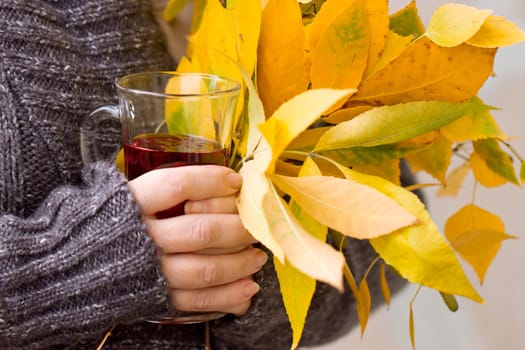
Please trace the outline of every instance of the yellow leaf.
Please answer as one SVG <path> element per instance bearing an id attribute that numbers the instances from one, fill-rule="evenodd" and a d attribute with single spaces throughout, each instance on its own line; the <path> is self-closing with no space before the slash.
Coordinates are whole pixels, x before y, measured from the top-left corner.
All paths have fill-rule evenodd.
<path id="1" fill-rule="evenodd" d="M 385 194 L 395 200 L 419 219 L 420 224 L 404 228 L 395 233 L 378 237 L 370 240 L 371 244 L 385 262 L 396 270 L 401 276 L 415 284 L 420 284 L 446 293 L 464 296 L 478 302 L 484 301 L 475 290 L 466 276 L 454 252 L 433 222 L 423 204 L 416 195 L 381 178 L 364 175 L 344 167 L 338 166 L 347 178 L 372 187 Z"/>
<path id="2" fill-rule="evenodd" d="M 445 4 L 437 9 L 434 13 L 428 25 L 426 34 L 432 41 L 441 46 L 447 47 L 451 47 L 459 45 L 465 42 L 478 32 L 482 25 L 492 12 L 491 10 L 481 10 L 468 6 L 460 4 Z"/>
<path id="3" fill-rule="evenodd" d="M 368 18 L 368 22 L 370 30 L 370 37 L 367 67 L 365 73 L 367 77 L 380 58 L 384 50 L 389 30 L 388 0 L 366 0 L 366 7 Z"/>
<path id="4" fill-rule="evenodd" d="M 383 297 L 387 306 L 389 307 L 391 303 L 391 293 L 386 275 L 386 265 L 383 263 L 381 263 L 379 272 L 380 276 L 380 284 Z"/>
<path id="5" fill-rule="evenodd" d="M 361 335 L 363 335 L 368 321 L 371 309 L 371 297 L 369 287 L 365 277 L 360 282 L 358 290 L 361 302 L 357 304 L 358 311 L 359 315 L 361 330 Z"/>
<path id="6" fill-rule="evenodd" d="M 525 182 L 525 160 L 523 160 L 521 161 L 520 172 L 520 178 L 522 182 Z"/>
<path id="7" fill-rule="evenodd" d="M 466 42 L 469 44 L 481 47 L 493 47 L 491 48 L 513 45 L 525 41 L 525 32 L 518 27 L 513 23 L 502 17 L 498 16 L 489 16 L 485 21 L 477 33 Z"/>
<path id="8" fill-rule="evenodd" d="M 125 173 L 125 167 L 124 154 L 124 150 L 125 149 L 121 148 L 118 153 L 115 160 L 115 164 L 117 168 L 120 172 Z"/>
<path id="9" fill-rule="evenodd" d="M 505 184 L 509 181 L 503 177 L 494 172 L 488 167 L 486 163 L 480 155 L 475 152 L 470 155 L 470 164 L 474 175 L 477 181 L 482 185 L 486 187 L 497 187 Z"/>
<path id="10" fill-rule="evenodd" d="M 271 116 L 281 104 L 307 89 L 309 82 L 309 77 L 306 69 L 305 34 L 301 16 L 301 10 L 296 0 L 270 0 L 263 13 L 261 34 L 259 42 L 258 55 L 257 82 L 259 94 L 265 108 L 266 115 Z"/>
<path id="11" fill-rule="evenodd" d="M 301 133 L 288 145 L 287 149 L 292 150 L 301 151 L 309 153 L 312 150 L 319 139 L 330 127 L 317 127 L 315 128 L 310 128 L 305 130 Z"/>
<path id="12" fill-rule="evenodd" d="M 376 104 L 395 104 L 408 101 L 427 100 L 438 100 L 456 102 L 460 102 L 476 96 L 480 88 L 493 71 L 493 65 L 496 49 L 489 49 L 479 48 L 464 44 L 453 48 L 445 48 L 438 46 L 425 37 L 421 37 L 411 43 L 403 53 L 386 66 L 367 78 L 361 85 L 352 100 L 361 101 L 370 101 Z"/>
<path id="13" fill-rule="evenodd" d="M 489 109 L 483 109 L 467 115 L 447 125 L 443 126 L 440 130 L 441 134 L 454 142 L 463 142 L 471 140 L 477 140 L 490 137 L 493 138 L 504 138 L 505 136 L 491 114 Z"/>
<path id="14" fill-rule="evenodd" d="M 227 2 L 228 6 L 227 12 L 236 38 L 237 53 L 240 63 L 249 75 L 252 76 L 257 62 L 257 49 L 260 35 L 262 16 L 261 4 L 260 0 L 241 0 L 243 1 Z M 229 2 L 233 3 L 232 7 Z"/>
<path id="15" fill-rule="evenodd" d="M 310 75 L 313 88 L 356 88 L 361 80 L 367 66 L 370 43 L 370 30 L 365 0 L 355 0 L 351 5 L 344 9 L 326 29 L 312 52 L 312 59 Z"/>
<path id="16" fill-rule="evenodd" d="M 323 118 L 325 122 L 333 124 L 337 124 L 352 119 L 357 116 L 373 108 L 372 106 L 365 105 L 363 106 L 358 106 L 347 108 L 343 108 L 336 111 L 328 116 Z"/>
<path id="17" fill-rule="evenodd" d="M 281 264 L 275 258 L 274 262 L 284 303 L 293 332 L 292 350 L 297 347 L 303 331 L 308 311 L 316 286 L 316 281 L 295 268 L 291 263 Z M 290 205 L 294 214 L 299 219 L 308 232 L 321 241 L 325 241 L 327 236 L 327 227 L 320 224 L 303 211 L 295 202 Z M 301 176 L 318 174 L 320 172 L 312 161 L 306 161 L 301 171 Z"/>
<path id="18" fill-rule="evenodd" d="M 450 163 L 453 152 L 451 141 L 444 137 L 438 137 L 434 142 L 420 150 L 406 154 L 405 156 L 414 172 L 422 170 L 431 175 L 442 183 L 445 183 L 446 173 Z"/>
<path id="19" fill-rule="evenodd" d="M 499 140 L 492 138 L 488 138 L 473 142 L 475 153 L 479 155 L 484 161 L 489 169 L 494 173 L 504 178 L 508 181 L 516 185 L 520 185 L 516 175 L 512 158 L 508 153 L 502 150 L 499 144 Z"/>
<path id="20" fill-rule="evenodd" d="M 164 20 L 169 21 L 173 20 L 184 7 L 188 4 L 189 0 L 170 0 L 166 6 L 163 11 L 163 16 Z"/>
<path id="21" fill-rule="evenodd" d="M 215 140 L 214 113 L 212 113 L 212 103 L 211 99 L 174 99 L 167 99 L 165 103 L 165 113 L 167 126 L 170 133 L 184 135 L 198 135 L 211 140 Z M 190 75 L 172 76 L 166 86 L 165 90 L 166 94 L 173 94 L 177 95 L 182 94 L 204 94 L 208 92 L 208 88 L 199 75 Z M 199 115 L 199 119 L 194 117 Z M 222 142 L 220 146 L 225 146 Z"/>
<path id="22" fill-rule="evenodd" d="M 367 314 L 366 312 L 369 309 L 371 304 L 370 295 L 366 296 L 362 289 L 358 288 L 357 284 L 348 264 L 345 264 L 343 268 L 344 275 L 348 285 L 353 293 L 356 303 L 357 314 L 360 322 L 361 329 L 362 333 L 366 327 L 369 314 L 369 310 Z"/>
<path id="23" fill-rule="evenodd" d="M 329 0 L 324 3 L 312 22 L 309 26 L 308 33 L 307 47 L 309 51 L 312 51 L 317 45 L 321 37 L 329 26 L 333 23 L 336 18 L 341 14 L 342 10 L 347 8 L 357 0 Z"/>
<path id="24" fill-rule="evenodd" d="M 380 236 L 410 225 L 418 223 L 415 217 L 403 209 L 393 200 L 368 186 L 352 181 L 329 176 L 311 176 L 295 178 L 274 174 L 271 178 L 275 184 L 295 201 L 310 215 L 321 223 L 349 236 L 361 239 L 367 239 Z"/>
<path id="25" fill-rule="evenodd" d="M 505 233 L 504 225 L 500 218 L 492 213 L 477 206 L 471 204 L 465 206 L 448 219 L 445 225 L 445 234 L 455 250 L 473 267 L 482 284 L 487 270 L 500 248 L 503 240 L 510 239 L 515 237 Z"/>
<path id="26" fill-rule="evenodd" d="M 389 31 L 386 40 L 385 46 L 380 58 L 371 69 L 367 72 L 366 77 L 367 77 L 382 69 L 395 59 L 400 56 L 403 52 L 410 44 L 414 38 L 413 36 L 401 36 L 393 31 Z"/>
<path id="27" fill-rule="evenodd" d="M 196 59 L 190 61 L 187 57 L 183 56 L 180 60 L 176 70 L 179 73 L 194 73 L 201 72 L 201 68 Z"/>
<path id="28" fill-rule="evenodd" d="M 376 162 L 364 164 L 356 164 L 351 168 L 362 173 L 370 175 L 379 176 L 395 184 L 400 185 L 400 176 L 399 159 L 394 159 L 392 160 L 385 160 L 380 162 Z"/>
<path id="29" fill-rule="evenodd" d="M 266 153 L 265 165 L 267 173 L 273 172 L 275 162 L 291 141 L 308 127 L 323 114 L 333 109 L 339 108 L 355 90 L 351 89 L 340 90 L 328 89 L 313 89 L 302 93 L 294 97 L 280 106 L 278 110 L 263 124 L 262 123 L 259 127 L 271 151 Z"/>
<path id="30" fill-rule="evenodd" d="M 270 184 L 269 180 L 265 175 L 258 172 L 254 161 L 247 161 L 239 171 L 243 179 L 243 184 L 237 202 L 237 206 L 240 217 L 244 225 L 251 234 L 266 247 L 267 247 L 280 262 L 284 263 L 285 259 L 284 251 L 270 230 L 263 208 L 263 199 L 266 193 L 270 192 Z"/>
<path id="31" fill-rule="evenodd" d="M 439 189 L 437 192 L 437 196 L 450 196 L 455 197 L 458 193 L 462 186 L 466 177 L 472 169 L 469 161 L 465 161 L 465 162 L 451 171 L 447 178 L 445 182 Z"/>
<path id="32" fill-rule="evenodd" d="M 413 304 L 413 300 L 412 300 L 409 305 L 409 332 L 412 349 L 414 350 L 416 349 L 415 342 L 415 328 L 414 321 Z"/>
<path id="33" fill-rule="evenodd" d="M 342 270 L 344 262 L 344 256 L 332 247 L 308 233 L 295 216 L 287 204 L 274 189 L 266 193 L 263 200 L 263 206 L 266 219 L 272 234 L 278 241 L 284 252 L 287 260 L 299 270 L 309 276 L 318 280 L 329 284 L 340 291 L 343 290 Z"/>

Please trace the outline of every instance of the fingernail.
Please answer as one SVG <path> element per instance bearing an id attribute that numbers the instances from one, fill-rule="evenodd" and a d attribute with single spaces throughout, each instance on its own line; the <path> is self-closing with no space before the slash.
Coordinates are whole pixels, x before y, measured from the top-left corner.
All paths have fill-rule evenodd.
<path id="1" fill-rule="evenodd" d="M 255 258 L 256 264 L 258 268 L 262 267 L 267 261 L 268 259 L 268 255 L 262 251 L 258 251 L 256 254 Z"/>
<path id="2" fill-rule="evenodd" d="M 243 292 L 245 297 L 250 297 L 257 293 L 260 289 L 260 287 L 257 283 L 253 282 L 251 282 L 244 287 L 244 291 Z"/>
<path id="3" fill-rule="evenodd" d="M 236 189 L 241 187 L 242 182 L 242 178 L 241 177 L 238 173 L 232 172 L 227 175 L 227 178 L 229 182 L 231 187 Z"/>

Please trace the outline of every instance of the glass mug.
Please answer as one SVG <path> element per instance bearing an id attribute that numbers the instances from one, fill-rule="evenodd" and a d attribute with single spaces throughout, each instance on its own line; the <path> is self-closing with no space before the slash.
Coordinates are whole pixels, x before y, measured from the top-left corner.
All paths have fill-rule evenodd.
<path id="1" fill-rule="evenodd" d="M 81 127 L 81 150 L 83 161 L 87 163 L 116 157 L 118 150 L 107 150 L 99 139 L 100 127 L 108 121 L 117 120 L 121 125 L 124 166 L 126 177 L 131 180 L 153 169 L 199 164 L 214 164 L 227 166 L 229 162 L 237 101 L 241 83 L 215 75 L 194 73 L 156 72 L 144 72 L 129 75 L 116 79 L 115 84 L 119 100 L 118 105 L 106 105 L 97 108 L 86 118 Z M 149 322 L 178 324 L 204 322 L 223 316 L 221 312 L 203 312 L 197 313 L 183 312 L 175 316 L 165 315 Z M 157 217 L 162 218 L 184 214 L 184 202 L 174 207 L 156 214 Z"/>

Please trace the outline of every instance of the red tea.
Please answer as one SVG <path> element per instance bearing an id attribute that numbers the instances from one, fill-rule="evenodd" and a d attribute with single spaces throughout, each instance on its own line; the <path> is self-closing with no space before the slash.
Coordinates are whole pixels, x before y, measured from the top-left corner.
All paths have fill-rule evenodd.
<path id="1" fill-rule="evenodd" d="M 151 170 L 160 168 L 199 164 L 214 164 L 226 166 L 228 163 L 225 151 L 215 142 L 197 137 L 166 134 L 144 134 L 135 137 L 132 143 L 124 145 L 124 152 L 125 172 L 128 179 L 131 180 Z M 184 214 L 184 202 L 171 209 L 157 214 L 159 218 Z"/>

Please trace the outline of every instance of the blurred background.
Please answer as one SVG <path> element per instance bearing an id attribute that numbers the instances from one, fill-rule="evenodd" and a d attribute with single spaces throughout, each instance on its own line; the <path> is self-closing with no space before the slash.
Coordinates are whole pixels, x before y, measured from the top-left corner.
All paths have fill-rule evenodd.
<path id="1" fill-rule="evenodd" d="M 501 217 L 505 224 L 506 232 L 521 238 L 503 242 L 502 248 L 487 272 L 484 283 L 481 287 L 468 265 L 465 269 L 487 304 L 481 305 L 459 297 L 460 308 L 455 314 L 449 311 L 436 291 L 422 288 L 413 305 L 415 324 L 416 349 L 421 350 L 521 350 L 525 348 L 525 189 L 507 185 L 493 189 L 486 189 L 478 186 L 475 203 Z M 496 56 L 495 77 L 488 80 L 479 95 L 487 104 L 501 108 L 493 114 L 504 132 L 509 136 L 519 137 L 511 142 L 521 155 L 525 155 L 525 43 L 514 46 L 501 48 Z M 372 314 L 365 333 L 362 339 L 358 329 L 338 341 L 314 350 L 406 350 L 411 349 L 409 333 L 409 303 L 418 286 L 410 285 L 394 298 L 389 310 L 384 306 L 379 307 L 376 313 Z M 525 0 L 501 0 L 497 1 L 483 0 L 418 0 L 417 4 L 423 21 L 427 25 L 432 14 L 440 5 L 450 2 L 457 2 L 483 9 L 493 9 L 493 14 L 506 17 L 525 30 Z M 473 182 L 471 178 L 465 185 L 458 198 L 451 199 L 435 198 L 435 189 L 426 189 L 429 210 L 439 228 L 443 230 L 445 220 L 472 198 Z M 394 12 L 408 4 L 409 0 L 390 0 L 390 13 Z M 422 182 L 432 181 L 423 174 L 417 174 Z"/>

